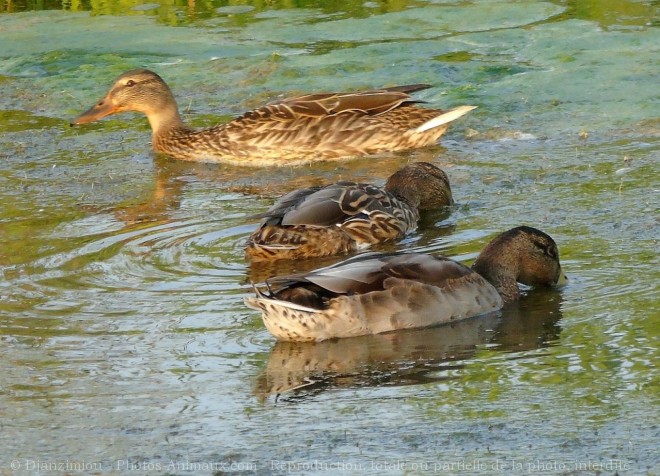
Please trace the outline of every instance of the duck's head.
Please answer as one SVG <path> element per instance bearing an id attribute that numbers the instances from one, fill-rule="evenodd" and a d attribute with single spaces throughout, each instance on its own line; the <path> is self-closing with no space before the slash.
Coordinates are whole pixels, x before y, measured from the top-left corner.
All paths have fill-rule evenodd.
<path id="1" fill-rule="evenodd" d="M 506 302 L 514 301 L 519 297 L 518 282 L 529 286 L 560 286 L 566 283 L 567 279 L 561 268 L 558 249 L 554 240 L 547 234 L 537 229 L 526 226 L 521 226 L 510 230 L 498 236 L 487 245 L 473 264 L 472 268 L 484 277 L 496 287 Z"/>
<path id="2" fill-rule="evenodd" d="M 388 178 L 384 189 L 403 199 L 422 210 L 428 210 L 454 204 L 448 177 L 443 170 L 428 162 L 415 162 L 404 167 Z"/>
<path id="3" fill-rule="evenodd" d="M 154 131 L 158 129 L 162 123 L 179 119 L 175 100 L 169 88 L 160 76 L 149 70 L 141 69 L 127 72 L 119 76 L 104 97 L 88 110 L 70 121 L 72 126 L 92 122 L 113 114 L 129 111 L 141 112 L 146 114 Z"/>

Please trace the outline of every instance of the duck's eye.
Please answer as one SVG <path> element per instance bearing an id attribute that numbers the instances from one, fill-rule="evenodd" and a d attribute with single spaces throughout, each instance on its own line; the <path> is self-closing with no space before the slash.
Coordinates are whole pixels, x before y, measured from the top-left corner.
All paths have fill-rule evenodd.
<path id="1" fill-rule="evenodd" d="M 134 80 L 129 80 L 126 83 L 126 85 L 127 87 L 131 87 L 135 85 L 136 84 Z"/>

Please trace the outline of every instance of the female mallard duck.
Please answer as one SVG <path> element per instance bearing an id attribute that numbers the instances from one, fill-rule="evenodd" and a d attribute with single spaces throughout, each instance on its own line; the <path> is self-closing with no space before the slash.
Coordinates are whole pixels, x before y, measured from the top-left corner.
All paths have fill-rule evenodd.
<path id="1" fill-rule="evenodd" d="M 263 218 L 261 225 L 249 238 L 246 248 L 246 258 L 253 261 L 269 261 L 279 259 L 295 259 L 326 256 L 350 252 L 374 244 L 399 239 L 416 228 L 419 217 L 419 211 L 448 206 L 453 203 L 449 182 L 445 172 L 428 162 L 418 162 L 406 166 L 389 177 L 383 189 L 369 184 L 343 181 L 323 187 L 315 187 L 294 191 L 282 197 L 267 211 L 259 216 Z"/>
<path id="2" fill-rule="evenodd" d="M 520 295 L 517 282 L 529 285 L 557 285 L 567 280 L 560 267 L 557 245 L 550 236 L 534 228 L 522 226 L 510 230 L 500 235 L 488 244 L 470 268 L 447 258 L 415 253 L 405 254 L 381 254 L 371 253 L 351 258 L 341 263 L 302 275 L 270 279 L 268 294 L 257 290 L 257 296 L 244 299 L 248 307 L 262 311 L 265 326 L 278 340 L 297 341 L 320 341 L 332 338 L 349 337 L 405 329 L 432 326 L 499 310 L 506 304 L 516 301 Z M 273 282 L 281 286 L 274 292 L 269 288 Z"/>
<path id="3" fill-rule="evenodd" d="M 320 160 L 332 160 L 421 147 L 435 143 L 446 130 L 449 123 L 475 108 L 463 106 L 447 111 L 419 108 L 409 94 L 431 86 L 422 84 L 409 85 L 355 93 L 336 93 L 314 94 L 286 99 L 248 112 L 228 123 L 201 130 L 195 130 L 185 125 L 180 117 L 175 99 L 169 88 L 160 76 L 150 70 L 133 70 L 118 77 L 106 95 L 94 106 L 74 119 L 71 125 L 88 123 L 112 114 L 127 111 L 135 111 L 145 113 L 153 131 L 152 139 L 153 149 L 182 160 L 256 166 L 293 165 Z"/>

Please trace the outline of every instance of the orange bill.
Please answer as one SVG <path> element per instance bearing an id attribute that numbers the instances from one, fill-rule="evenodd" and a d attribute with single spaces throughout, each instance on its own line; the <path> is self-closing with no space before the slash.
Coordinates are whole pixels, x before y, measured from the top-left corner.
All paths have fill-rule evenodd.
<path id="1" fill-rule="evenodd" d="M 71 126 L 93 122 L 109 115 L 119 112 L 118 109 L 108 98 L 104 97 L 102 100 L 85 112 L 73 119 L 70 124 Z"/>

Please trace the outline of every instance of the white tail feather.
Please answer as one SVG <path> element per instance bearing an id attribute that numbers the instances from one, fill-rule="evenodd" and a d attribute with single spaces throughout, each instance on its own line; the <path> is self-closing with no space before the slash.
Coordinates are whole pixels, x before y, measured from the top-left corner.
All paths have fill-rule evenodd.
<path id="1" fill-rule="evenodd" d="M 440 126 L 446 124 L 459 118 L 468 112 L 472 110 L 477 108 L 477 106 L 460 106 L 438 116 L 426 122 L 417 128 L 413 130 L 413 132 L 420 133 Z"/>
<path id="2" fill-rule="evenodd" d="M 252 309 L 259 310 L 264 310 L 262 306 L 259 305 L 259 302 L 269 302 L 274 305 L 280 307 L 311 313 L 319 313 L 320 310 L 300 305 L 290 302 L 282 300 L 268 298 L 268 297 L 262 295 L 258 297 L 245 297 L 244 302 L 246 306 Z"/>

